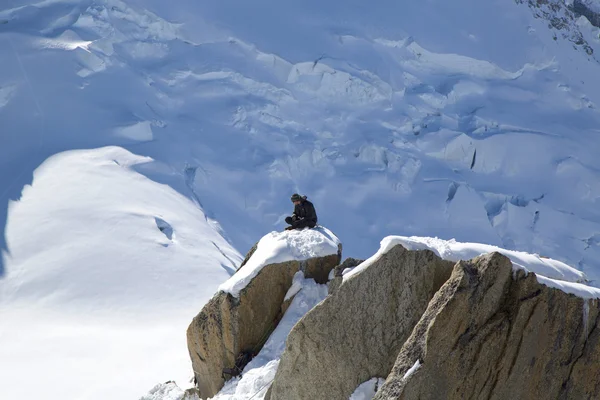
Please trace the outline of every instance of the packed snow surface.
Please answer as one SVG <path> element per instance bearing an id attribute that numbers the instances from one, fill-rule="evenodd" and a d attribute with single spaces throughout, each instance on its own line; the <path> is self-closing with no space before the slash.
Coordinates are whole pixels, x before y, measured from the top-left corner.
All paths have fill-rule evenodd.
<path id="1" fill-rule="evenodd" d="M 295 260 L 301 261 L 317 257 L 322 257 L 338 253 L 339 240 L 331 231 L 324 227 L 320 226 L 312 229 L 294 230 L 279 232 L 274 231 L 266 235 L 258 242 L 256 250 L 246 264 L 234 275 L 228 280 L 219 286 L 219 290 L 229 293 L 238 298 L 240 293 L 265 265 Z"/>
<path id="2" fill-rule="evenodd" d="M 245 367 L 241 377 L 228 381 L 222 389 L 212 400 L 262 400 L 275 376 L 281 355 L 284 350 L 287 337 L 292 328 L 300 318 L 326 297 L 328 293 L 327 285 L 319 285 L 312 279 L 301 279 L 301 271 L 295 277 L 301 285 L 286 313 L 257 356 Z"/>
<path id="3" fill-rule="evenodd" d="M 379 251 L 374 255 L 356 267 L 343 273 L 343 279 L 346 280 L 366 269 L 395 246 L 399 244 L 409 250 L 431 250 L 441 258 L 450 261 L 468 260 L 487 253 L 498 252 L 506 256 L 512 261 L 514 268 L 522 269 L 528 272 L 534 272 L 539 282 L 545 285 L 585 298 L 600 298 L 600 289 L 580 283 L 586 281 L 586 276 L 580 271 L 565 264 L 565 263 L 538 255 L 504 249 L 496 246 L 477 243 L 462 243 L 455 240 L 443 240 L 438 238 L 422 237 L 388 236 L 382 240 Z"/>
<path id="4" fill-rule="evenodd" d="M 241 257 L 219 233 L 217 228 L 192 201 L 166 185 L 156 183 L 135 170 L 153 161 L 116 146 L 92 150 L 69 151 L 53 156 L 35 171 L 32 185 L 25 188 L 20 199 L 10 203 L 6 234 L 11 251 L 3 256 L 8 273 L 0 282 L 0 380 L 3 399 L 30 399 L 32 375 L 47 399 L 116 399 L 137 398 L 157 383 L 172 379 L 187 385 L 192 374 L 184 331 L 192 318 L 241 261 Z"/>
<path id="5" fill-rule="evenodd" d="M 379 387 L 381 387 L 386 380 L 382 378 L 373 378 L 365 382 L 358 386 L 354 392 L 349 398 L 348 400 L 372 400 L 376 393 Z"/>

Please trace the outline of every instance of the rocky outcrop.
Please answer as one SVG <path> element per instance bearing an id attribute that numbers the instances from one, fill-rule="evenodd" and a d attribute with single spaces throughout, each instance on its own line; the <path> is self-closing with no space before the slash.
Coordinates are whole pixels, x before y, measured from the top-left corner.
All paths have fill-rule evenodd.
<path id="1" fill-rule="evenodd" d="M 347 399 L 359 384 L 373 377 L 384 377 L 388 375 L 403 344 L 420 318 L 434 294 L 449 277 L 454 263 L 444 261 L 429 250 L 408 251 L 401 246 L 395 246 L 368 267 L 347 280 L 331 295 L 304 316 L 294 327 L 288 337 L 285 351 L 281 359 L 275 379 L 266 397 L 271 400 L 330 399 Z"/>
<path id="2" fill-rule="evenodd" d="M 330 271 L 341 261 L 341 246 L 337 254 L 313 258 L 303 261 L 291 261 L 264 266 L 240 292 L 237 297 L 225 292 L 219 292 L 210 300 L 199 314 L 194 318 L 187 331 L 188 348 L 192 362 L 198 392 L 201 398 L 212 397 L 220 390 L 226 380 L 240 373 L 244 366 L 261 348 L 282 317 L 282 304 L 296 272 L 303 270 L 306 278 L 313 278 L 319 283 L 326 283 Z"/>
<path id="3" fill-rule="evenodd" d="M 595 60 L 598 61 L 594 56 L 594 50 L 580 29 L 577 23 L 577 19 L 583 14 L 594 26 L 598 21 L 598 14 L 589 8 L 585 3 L 580 0 L 576 0 L 569 5 L 565 0 L 514 0 L 519 4 L 527 4 L 532 11 L 535 18 L 546 20 L 549 28 L 553 30 L 554 40 L 564 39 L 572 43 L 575 49 L 580 48 Z"/>
<path id="4" fill-rule="evenodd" d="M 410 336 L 401 349 L 393 370 L 374 400 L 413 399 L 600 399 L 600 336 L 598 300 L 585 300 L 539 283 L 534 274 L 520 271 L 513 276 L 511 260 L 497 253 L 492 253 L 467 262 L 459 262 L 455 267 L 451 277 L 436 294 Z"/>
<path id="5" fill-rule="evenodd" d="M 334 268 L 334 277 L 342 277 L 343 275 L 343 271 L 349 268 L 353 268 L 359 265 L 366 260 L 357 259 L 349 257 L 345 259 L 343 263 L 340 264 Z"/>
<path id="6" fill-rule="evenodd" d="M 329 294 L 333 293 L 341 284 L 343 280 L 343 271 L 350 268 L 353 268 L 365 261 L 363 260 L 352 258 L 347 258 L 340 264 L 334 268 L 333 273 L 333 279 L 329 283 Z"/>

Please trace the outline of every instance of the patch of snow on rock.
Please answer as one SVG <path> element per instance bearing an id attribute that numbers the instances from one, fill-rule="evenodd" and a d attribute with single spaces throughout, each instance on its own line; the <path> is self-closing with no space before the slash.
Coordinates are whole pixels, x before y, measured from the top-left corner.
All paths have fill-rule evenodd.
<path id="1" fill-rule="evenodd" d="M 235 297 L 239 297 L 240 292 L 260 271 L 266 265 L 294 260 L 300 261 L 318 257 L 323 257 L 337 253 L 340 241 L 334 234 L 325 227 L 320 226 L 316 228 L 278 232 L 274 231 L 266 235 L 260 240 L 254 253 L 248 262 L 233 276 L 219 287 L 219 290 L 229 293 Z"/>
<path id="2" fill-rule="evenodd" d="M 303 281 L 305 279 L 303 271 L 300 271 L 296 272 L 293 278 L 292 284 L 285 296 L 284 301 L 286 301 L 293 297 L 301 290 Z"/>
<path id="3" fill-rule="evenodd" d="M 349 398 L 348 400 L 371 400 L 375 395 L 379 387 L 381 387 L 386 380 L 382 378 L 373 378 L 365 382 L 358 386 L 354 392 Z"/>
<path id="4" fill-rule="evenodd" d="M 402 379 L 405 380 L 407 379 L 419 369 L 421 365 L 420 361 L 417 358 L 417 360 L 413 366 L 405 373 Z"/>

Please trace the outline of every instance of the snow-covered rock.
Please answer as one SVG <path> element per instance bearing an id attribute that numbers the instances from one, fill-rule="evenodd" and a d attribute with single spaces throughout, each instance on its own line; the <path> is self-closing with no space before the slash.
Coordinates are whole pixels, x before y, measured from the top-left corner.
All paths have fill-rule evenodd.
<path id="1" fill-rule="evenodd" d="M 398 244 L 409 250 L 416 250 L 427 249 L 431 250 L 443 259 L 456 262 L 460 260 L 468 260 L 480 255 L 493 252 L 498 252 L 508 257 L 516 268 L 524 269 L 550 278 L 574 282 L 584 282 L 586 278 L 584 273 L 562 262 L 534 254 L 509 250 L 487 244 L 458 242 L 454 239 L 448 240 L 426 237 L 414 237 L 390 236 L 382 239 L 380 250 L 373 258 L 376 258 Z M 348 278 L 368 267 L 370 263 L 366 263 L 344 277 Z"/>
<path id="2" fill-rule="evenodd" d="M 416 250 L 429 249 L 444 260 L 453 261 L 468 260 L 487 253 L 498 252 L 508 257 L 511 261 L 515 271 L 520 269 L 526 272 L 534 272 L 539 282 L 551 287 L 554 287 L 583 298 L 600 298 L 600 288 L 586 285 L 581 282 L 587 281 L 584 273 L 562 262 L 535 254 L 508 250 L 495 246 L 478 243 L 464 243 L 453 240 L 443 240 L 438 238 L 420 237 L 389 236 L 382 240 L 380 250 L 373 256 L 342 276 L 344 280 L 349 279 L 354 275 L 370 267 L 370 265 L 395 246 L 400 245 L 409 250 Z"/>
<path id="3" fill-rule="evenodd" d="M 228 379 L 238 375 L 252 357 L 256 356 L 287 310 L 291 300 L 301 289 L 304 278 L 313 278 L 317 283 L 326 284 L 330 272 L 341 260 L 341 244 L 335 235 L 323 227 L 319 228 L 269 233 L 260 240 L 245 264 L 227 281 L 219 287 L 219 291 L 193 320 L 187 331 L 188 347 L 200 397 L 205 398 L 216 395 Z"/>
<path id="4" fill-rule="evenodd" d="M 272 232 L 264 236 L 250 252 L 247 260 L 230 279 L 219 286 L 219 290 L 230 294 L 234 297 L 238 298 L 241 292 L 264 267 L 270 264 L 276 264 L 294 260 L 301 261 L 341 254 L 341 243 L 337 237 L 325 227 L 319 226 L 313 229 L 295 230 L 280 232 Z M 307 263 L 305 272 L 307 276 L 318 279 L 322 283 L 327 282 L 327 276 L 317 276 L 317 271 L 311 271 L 313 263 Z M 318 272 L 323 274 L 324 270 Z"/>

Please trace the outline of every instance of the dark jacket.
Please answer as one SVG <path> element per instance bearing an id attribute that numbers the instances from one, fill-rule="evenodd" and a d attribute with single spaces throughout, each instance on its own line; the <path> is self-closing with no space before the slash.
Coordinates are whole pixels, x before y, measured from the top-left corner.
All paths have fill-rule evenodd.
<path id="1" fill-rule="evenodd" d="M 300 204 L 296 205 L 295 204 L 294 213 L 291 217 L 295 220 L 305 220 L 314 222 L 316 225 L 317 221 L 317 215 L 313 204 L 309 200 L 303 199 Z"/>

